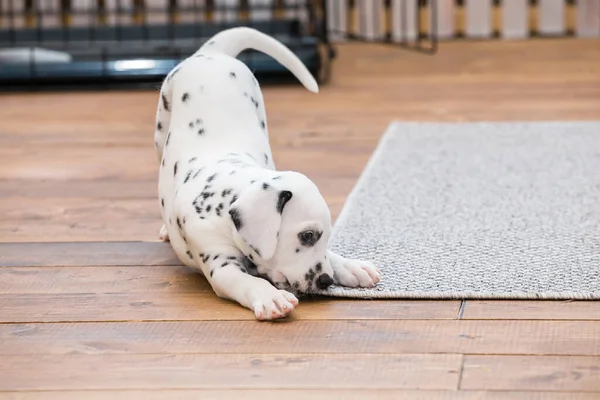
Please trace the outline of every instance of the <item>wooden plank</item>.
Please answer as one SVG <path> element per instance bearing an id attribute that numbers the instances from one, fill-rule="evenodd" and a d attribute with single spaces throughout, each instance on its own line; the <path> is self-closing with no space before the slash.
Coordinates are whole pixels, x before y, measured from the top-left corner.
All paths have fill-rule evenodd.
<path id="1" fill-rule="evenodd" d="M 186 293 L 171 293 L 164 295 L 157 293 L 132 293 L 88 294 L 84 293 L 66 294 L 0 294 L 0 302 L 2 309 L 0 316 L 0 323 L 101 321 L 106 322 L 131 321 L 192 320 L 251 320 L 255 318 L 251 312 L 232 302 L 219 299 L 212 293 L 208 292 Z"/>
<path id="2" fill-rule="evenodd" d="M 43 200 L 11 197 L 0 199 L 0 215 L 4 216 L 0 229 L 0 242 L 61 242 L 78 241 L 82 242 L 95 241 L 153 241 L 158 239 L 158 232 L 162 224 L 160 216 L 158 199 L 128 199 L 114 200 L 110 199 L 60 198 L 48 198 Z"/>
<path id="3" fill-rule="evenodd" d="M 411 42 L 417 39 L 417 27 L 418 9 L 417 0 L 392 0 L 391 6 L 392 18 L 392 40 L 395 42 Z"/>
<path id="4" fill-rule="evenodd" d="M 126 321 L 150 321 L 241 320 L 255 320 L 254 313 L 231 301 L 221 299 L 209 291 L 203 291 L 183 293 L 168 293 L 154 292 L 45 294 L 0 294 L 0 302 L 2 309 L 0 316 L 0 323 L 58 322 L 99 321 L 109 322 Z M 289 318 L 295 320 L 314 319 L 456 319 L 460 302 L 454 301 L 406 301 L 350 300 L 303 297 L 300 305 Z"/>
<path id="5" fill-rule="evenodd" d="M 38 200 L 52 198 L 74 198 L 127 199 L 135 198 L 156 199 L 158 194 L 157 185 L 156 180 L 148 181 L 88 180 L 50 181 L 33 179 L 34 180 L 0 180 L 0 197 L 34 198 Z"/>
<path id="6" fill-rule="evenodd" d="M 12 266 L 16 267 L 39 266 L 43 267 L 58 266 L 107 266 L 116 265 L 120 266 L 133 265 L 182 265 L 173 252 L 170 243 L 155 241 L 157 242 L 89 242 L 75 243 L 71 242 L 57 243 L 0 243 L 0 266 Z"/>
<path id="7" fill-rule="evenodd" d="M 46 157 L 47 148 L 41 147 L 32 147 L 26 153 L 22 154 L 0 149 L 3 167 L 0 171 L 0 179 L 52 179 L 56 180 L 77 179 L 113 179 L 118 176 L 123 180 L 151 180 L 156 179 L 159 169 L 155 153 L 148 148 L 129 148 L 123 147 L 117 148 L 88 146 L 75 149 L 66 146 L 53 150 L 54 157 Z M 41 166 L 36 169 L 32 166 Z"/>
<path id="8" fill-rule="evenodd" d="M 455 26 L 456 8 L 454 0 L 442 0 L 437 2 L 437 13 L 436 17 L 437 21 L 437 29 L 438 37 L 441 39 L 453 38 L 455 35 Z"/>
<path id="9" fill-rule="evenodd" d="M 184 266 L 117 266 L 113 267 L 103 266 L 84 266 L 82 267 L 0 267 L 0 294 L 31 294 L 108 293 L 152 292 L 169 293 L 195 293 L 201 291 L 212 291 L 211 287 L 201 273 L 194 269 Z"/>
<path id="10" fill-rule="evenodd" d="M 538 15 L 539 21 L 539 33 L 545 35 L 563 35 L 565 32 L 565 0 L 539 0 L 539 11 Z"/>
<path id="11" fill-rule="evenodd" d="M 0 365 L 0 390 L 120 389 L 135 389 L 141 387 L 149 389 L 166 389 L 216 388 L 239 389 L 249 388 L 312 389 L 390 388 L 407 389 L 451 389 L 457 386 L 462 356 L 455 355 L 361 355 L 358 363 L 356 355 L 306 354 L 261 355 L 257 354 L 195 354 L 191 355 L 100 355 L 90 356 L 72 355 L 50 356 L 5 356 Z"/>
<path id="12" fill-rule="evenodd" d="M 220 400 L 237 399 L 260 400 L 304 400 L 308 398 L 312 400 L 428 400 L 564 400 L 597 400 L 597 394 L 591 393 L 572 392 L 560 393 L 555 392 L 501 391 L 449 391 L 429 390 L 425 391 L 415 390 L 374 389 L 334 390 L 329 389 L 319 390 L 282 390 L 278 389 L 262 390 L 196 390 L 192 389 L 164 390 L 98 390 L 76 391 L 36 391 L 0 392 L 0 397 L 10 400 L 79 400 L 84 398 L 88 400 L 104 400 L 108 398 L 115 400 L 169 400 L 175 398 L 179 400 Z"/>
<path id="13" fill-rule="evenodd" d="M 502 3 L 502 23 L 501 36 L 505 39 L 522 39 L 529 36 L 528 19 L 527 20 L 528 12 L 528 0 L 504 0 Z"/>
<path id="14" fill-rule="evenodd" d="M 600 357 L 562 356 L 466 356 L 464 362 L 460 388 L 470 390 L 519 390 L 600 392 Z"/>
<path id="15" fill-rule="evenodd" d="M 570 321 L 494 321 L 410 320 L 302 320 L 295 317 L 291 323 L 282 322 L 267 325 L 253 321 L 168 321 L 164 322 L 84 323 L 0 324 L 0 356 L 14 355 L 69 354 L 199 354 L 257 353 L 266 354 L 291 353 L 342 354 L 410 354 L 414 353 L 433 354 L 441 353 L 531 355 L 569 355 L 600 356 L 600 325 L 596 322 Z M 301 303 L 299 311 L 304 317 L 317 316 L 318 308 L 325 311 L 325 305 Z M 362 306 L 356 303 L 357 308 L 376 310 L 377 305 Z M 320 316 L 335 318 L 332 312 Z"/>
<path id="16" fill-rule="evenodd" d="M 536 320 L 600 320 L 600 304 L 596 301 L 528 301 L 530 300 L 516 301 L 491 300 L 489 301 L 467 301 L 463 312 L 462 319 L 487 320 L 521 320 L 525 319 Z"/>
<path id="17" fill-rule="evenodd" d="M 491 0 L 466 0 L 465 3 L 466 23 L 465 36 L 473 38 L 486 38 L 491 36 L 492 30 Z"/>
<path id="18" fill-rule="evenodd" d="M 575 20 L 576 27 L 575 31 L 578 37 L 596 37 L 600 36 L 600 0 L 578 0 L 576 7 L 576 22 Z"/>

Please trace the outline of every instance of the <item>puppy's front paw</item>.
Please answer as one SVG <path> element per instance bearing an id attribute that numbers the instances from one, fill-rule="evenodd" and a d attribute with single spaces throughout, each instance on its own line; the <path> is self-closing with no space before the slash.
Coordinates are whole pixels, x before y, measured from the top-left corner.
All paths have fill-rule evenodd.
<path id="1" fill-rule="evenodd" d="M 271 320 L 285 317 L 291 313 L 299 303 L 297 298 L 292 294 L 284 290 L 275 290 L 277 291 L 266 293 L 263 295 L 253 303 L 253 310 L 257 319 L 260 320 Z"/>
<path id="2" fill-rule="evenodd" d="M 375 267 L 372 262 L 354 259 L 348 259 L 338 256 L 331 260 L 334 273 L 334 283 L 341 286 L 352 287 L 374 287 L 380 280 L 381 271 Z"/>
<path id="3" fill-rule="evenodd" d="M 159 239 L 164 242 L 168 242 L 169 241 L 169 237 L 166 225 L 162 225 L 162 226 L 160 229 L 159 235 Z"/>

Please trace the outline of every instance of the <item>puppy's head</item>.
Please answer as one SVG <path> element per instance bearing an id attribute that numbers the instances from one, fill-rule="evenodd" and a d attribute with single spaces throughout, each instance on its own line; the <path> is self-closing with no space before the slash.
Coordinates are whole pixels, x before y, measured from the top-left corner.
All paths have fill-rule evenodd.
<path id="1" fill-rule="evenodd" d="M 331 233 L 331 218 L 329 208 L 315 184 L 302 174 L 291 172 L 283 172 L 273 179 L 260 180 L 245 188 L 231 206 L 229 214 L 233 224 L 234 234 L 246 244 L 254 253 L 253 260 L 261 272 L 266 273 L 275 286 L 296 293 L 304 293 L 319 289 L 325 289 L 333 283 L 333 272 L 330 262 L 326 256 L 328 243 Z"/>

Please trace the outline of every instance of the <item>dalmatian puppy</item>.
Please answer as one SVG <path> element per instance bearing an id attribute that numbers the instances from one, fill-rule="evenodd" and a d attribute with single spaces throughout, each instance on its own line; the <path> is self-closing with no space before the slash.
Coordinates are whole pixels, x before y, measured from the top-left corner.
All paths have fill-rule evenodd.
<path id="1" fill-rule="evenodd" d="M 235 57 L 245 49 L 255 49 L 272 57 L 290 70 L 309 91 L 318 93 L 318 85 L 301 61 L 285 46 L 274 38 L 248 27 L 237 27 L 220 32 L 207 41 L 199 50 L 176 66 L 163 81 L 156 115 L 155 146 L 160 164 L 158 190 L 161 214 L 164 224 L 160 230 L 160 238 L 171 243 L 172 248 L 183 264 L 201 271 L 219 297 L 230 299 L 253 311 L 258 320 L 270 320 L 288 316 L 299 303 L 297 296 L 319 289 L 324 290 L 333 284 L 350 287 L 373 287 L 380 279 L 380 272 L 371 262 L 346 258 L 327 249 L 332 227 L 329 208 L 315 184 L 303 174 L 291 171 L 276 171 L 272 158 L 263 99 L 258 82 L 245 64 Z"/>

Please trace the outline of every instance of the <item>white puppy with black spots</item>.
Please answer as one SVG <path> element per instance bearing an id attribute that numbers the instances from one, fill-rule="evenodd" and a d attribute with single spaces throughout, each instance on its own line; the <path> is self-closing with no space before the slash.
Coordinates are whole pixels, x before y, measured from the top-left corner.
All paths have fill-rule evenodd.
<path id="1" fill-rule="evenodd" d="M 254 311 L 256 319 L 264 320 L 286 317 L 298 304 L 297 296 L 315 289 L 325 289 L 333 284 L 350 287 L 373 287 L 380 279 L 380 272 L 371 262 L 344 258 L 327 249 L 332 227 L 329 208 L 315 184 L 305 176 L 296 172 L 275 170 L 271 155 L 263 97 L 258 82 L 245 64 L 236 58 L 239 53 L 250 48 L 266 53 L 291 71 L 310 92 L 318 92 L 318 85 L 303 63 L 285 46 L 275 39 L 251 28 L 239 27 L 219 32 L 194 54 L 183 61 L 170 72 L 162 84 L 156 119 L 155 146 L 161 163 L 158 188 L 163 226 L 160 233 L 161 240 L 169 240 L 179 259 L 185 264 L 202 272 L 217 295 L 234 301 Z"/>

